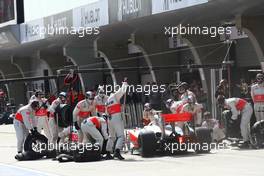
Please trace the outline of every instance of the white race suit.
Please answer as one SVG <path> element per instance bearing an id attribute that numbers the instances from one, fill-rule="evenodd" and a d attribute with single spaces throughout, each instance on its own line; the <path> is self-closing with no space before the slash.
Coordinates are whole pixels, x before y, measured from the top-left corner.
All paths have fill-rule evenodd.
<path id="1" fill-rule="evenodd" d="M 29 133 L 29 130 L 31 130 L 36 127 L 37 127 L 37 124 L 35 116 L 35 111 L 32 109 L 30 104 L 27 105 L 22 107 L 17 111 L 14 121 L 14 126 L 16 134 L 17 140 L 17 151 L 19 152 L 23 152 L 23 148 L 25 140 Z"/>
<path id="2" fill-rule="evenodd" d="M 107 144 L 106 149 L 108 152 L 112 152 L 113 150 L 114 143 L 117 137 L 117 139 L 115 149 L 117 149 L 121 150 L 123 147 L 125 138 L 124 131 L 124 125 L 123 120 L 121 114 L 121 107 L 120 100 L 122 97 L 126 92 L 128 86 L 127 82 L 123 82 L 122 87 L 116 92 L 110 95 L 110 96 L 107 101 L 107 113 L 109 116 L 108 124 L 109 130 L 109 138 Z"/>
<path id="3" fill-rule="evenodd" d="M 35 115 L 37 122 L 37 129 L 39 133 L 41 133 L 43 128 L 43 130 L 45 135 L 48 139 L 49 142 L 52 142 L 52 136 L 51 131 L 49 125 L 48 114 L 48 110 L 49 104 L 46 98 L 36 98 L 36 99 L 39 103 L 40 108 L 36 110 Z"/>
<path id="4" fill-rule="evenodd" d="M 106 113 L 106 104 L 108 97 L 109 96 L 105 95 L 102 97 L 99 95 L 98 94 L 95 98 L 95 105 L 96 111 L 101 117 L 102 115 L 102 114 Z"/>
<path id="5" fill-rule="evenodd" d="M 93 114 L 94 114 L 95 110 L 95 106 L 94 101 L 91 101 L 87 99 L 84 99 L 77 103 L 77 104 L 73 111 L 73 121 L 74 123 L 77 122 L 78 126 L 81 127 L 81 124 L 83 120 L 89 117 Z M 83 134 L 81 130 L 78 130 L 78 136 L 79 142 L 83 142 L 83 140 L 87 140 L 87 139 L 83 137 Z"/>
<path id="6" fill-rule="evenodd" d="M 58 137 L 58 133 L 63 131 L 63 128 L 58 126 L 57 122 L 56 121 L 55 114 L 54 114 L 56 110 L 56 108 L 62 104 L 62 100 L 59 98 L 58 98 L 54 100 L 50 106 L 48 110 L 50 114 L 49 117 L 49 124 L 51 135 L 51 143 L 55 145 L 57 143 Z M 61 138 L 60 141 L 64 142 L 64 138 Z"/>
<path id="7" fill-rule="evenodd" d="M 239 98 L 230 98 L 225 100 L 225 104 L 226 108 L 230 109 L 232 113 L 232 115 L 231 119 L 235 120 L 237 119 L 239 114 L 241 115 L 241 121 L 240 125 L 241 133 L 242 136 L 244 141 L 248 141 L 250 132 L 249 129 L 250 121 L 253 111 L 253 110 L 250 104 L 246 100 Z"/>
<path id="8" fill-rule="evenodd" d="M 251 90 L 251 96 L 254 103 L 254 111 L 256 118 L 257 121 L 264 120 L 264 87 L 263 83 L 261 84 L 256 84 L 252 85 Z"/>

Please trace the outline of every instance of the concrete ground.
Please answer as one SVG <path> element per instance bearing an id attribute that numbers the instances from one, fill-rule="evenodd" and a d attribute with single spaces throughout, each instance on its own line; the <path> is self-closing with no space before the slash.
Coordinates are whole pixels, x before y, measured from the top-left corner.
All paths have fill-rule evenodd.
<path id="1" fill-rule="evenodd" d="M 53 176 L 57 175 L 62 176 L 71 176 L 75 175 L 80 176 L 89 176 L 94 175 L 107 176 L 111 175 L 140 176 L 157 176 L 164 175 L 199 176 L 199 175 L 206 176 L 208 175 L 213 176 L 263 176 L 264 174 L 263 166 L 264 150 L 241 150 L 236 148 L 211 151 L 211 154 L 201 154 L 199 155 L 193 152 L 183 155 L 148 158 L 142 158 L 136 155 L 124 154 L 126 161 L 120 161 L 116 160 L 85 163 L 76 163 L 72 162 L 66 163 L 60 163 L 47 159 L 35 161 L 27 161 L 19 162 L 14 159 L 14 156 L 16 152 L 16 140 L 13 126 L 7 125 L 9 126 L 0 126 L 0 176 L 24 176 L 28 175 L 41 176 Z"/>

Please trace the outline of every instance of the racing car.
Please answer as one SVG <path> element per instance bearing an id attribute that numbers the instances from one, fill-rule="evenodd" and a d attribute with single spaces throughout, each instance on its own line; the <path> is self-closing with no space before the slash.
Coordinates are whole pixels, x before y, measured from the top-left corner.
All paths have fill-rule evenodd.
<path id="1" fill-rule="evenodd" d="M 128 130 L 128 137 L 130 142 L 132 146 L 131 153 L 133 154 L 137 149 L 142 157 L 150 157 L 154 156 L 159 153 L 164 154 L 169 154 L 169 155 L 178 153 L 187 152 L 190 147 L 198 153 L 209 153 L 211 149 L 210 145 L 212 141 L 212 131 L 206 128 L 200 127 L 194 128 L 194 119 L 192 113 L 168 114 L 162 114 L 159 111 L 155 117 L 155 122 L 152 122 L 148 125 L 141 129 L 140 128 Z M 178 123 L 184 124 L 182 128 L 178 127 L 177 124 Z"/>

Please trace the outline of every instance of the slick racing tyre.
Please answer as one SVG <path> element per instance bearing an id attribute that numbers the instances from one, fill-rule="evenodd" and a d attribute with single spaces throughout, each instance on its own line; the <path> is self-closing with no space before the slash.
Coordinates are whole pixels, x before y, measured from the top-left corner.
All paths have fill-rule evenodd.
<path id="1" fill-rule="evenodd" d="M 210 146 L 212 142 L 212 130 L 208 129 L 209 128 L 200 127 L 198 129 L 197 127 L 195 131 L 196 141 L 195 148 L 194 148 L 197 153 L 209 153 L 211 150 L 211 146 Z"/>
<path id="2" fill-rule="evenodd" d="M 264 146 L 264 120 L 262 120 L 260 121 L 255 123 L 251 129 L 251 132 L 250 141 L 253 147 L 259 149 L 259 148 L 263 148 Z"/>
<path id="3" fill-rule="evenodd" d="M 41 133 L 34 134 L 36 135 L 29 134 L 25 141 L 24 146 L 24 151 L 23 153 L 16 156 L 16 159 L 20 161 L 25 160 L 34 160 L 39 159 L 45 156 L 48 152 L 48 140 L 45 136 L 40 134 Z"/>
<path id="4" fill-rule="evenodd" d="M 42 147 L 42 149 L 47 149 L 48 143 L 48 139 L 43 135 L 39 133 L 38 133 L 34 135 L 30 134 L 30 136 L 29 134 L 25 141 L 24 146 L 24 151 L 29 152 L 35 152 L 37 154 L 42 154 L 46 152 L 47 151 L 42 150 L 41 151 L 39 147 Z"/>
<path id="5" fill-rule="evenodd" d="M 139 135 L 138 138 L 138 142 L 140 150 L 140 153 L 142 157 L 151 157 L 155 155 L 156 149 L 156 145 L 157 141 L 155 133 L 151 131 L 146 130 L 142 130 Z"/>

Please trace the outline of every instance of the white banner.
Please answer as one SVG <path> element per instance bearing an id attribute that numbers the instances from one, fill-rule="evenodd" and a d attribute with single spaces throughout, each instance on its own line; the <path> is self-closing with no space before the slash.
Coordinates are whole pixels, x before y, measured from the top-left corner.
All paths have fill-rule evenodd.
<path id="1" fill-rule="evenodd" d="M 152 14 L 156 14 L 168 11 L 184 8 L 200 4 L 206 3 L 209 1 L 207 0 L 152 0 Z"/>
<path id="2" fill-rule="evenodd" d="M 38 19 L 40 20 L 36 20 L 26 23 L 20 25 L 21 43 L 31 42 L 34 41 L 42 39 L 46 38 L 45 37 L 45 33 L 46 33 L 44 25 L 44 19 Z"/>
<path id="3" fill-rule="evenodd" d="M 89 4 L 88 5 L 73 9 L 73 27 L 77 28 L 82 27 L 98 27 L 109 24 L 108 7 L 108 0 L 99 0 L 99 1 Z"/>

